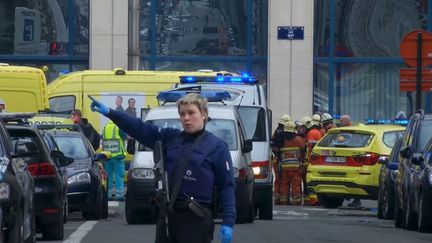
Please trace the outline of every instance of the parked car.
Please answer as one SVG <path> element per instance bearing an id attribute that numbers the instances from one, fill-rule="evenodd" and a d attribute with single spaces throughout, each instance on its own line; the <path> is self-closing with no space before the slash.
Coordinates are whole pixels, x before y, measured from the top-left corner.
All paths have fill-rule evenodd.
<path id="1" fill-rule="evenodd" d="M 90 143 L 83 133 L 74 131 L 62 130 L 48 130 L 44 132 L 47 136 L 53 137 L 59 149 L 67 156 L 73 158 L 74 162 L 66 167 L 68 178 L 68 188 L 67 195 L 69 212 L 74 212 L 78 211 L 82 213 L 83 218 L 90 220 L 96 220 L 108 218 L 108 200 L 106 174 L 102 164 L 99 160 L 95 159 L 95 153 Z"/>
<path id="2" fill-rule="evenodd" d="M 422 155 L 428 142 L 432 137 L 432 114 L 425 114 L 421 111 L 411 115 L 406 132 L 403 138 L 398 167 L 398 174 L 396 183 L 395 222 L 395 227 L 403 227 L 412 230 L 417 229 L 420 224 L 419 219 L 424 220 L 426 219 L 417 217 L 425 214 L 419 215 L 420 209 L 420 200 L 427 201 L 427 198 L 420 198 L 428 196 L 428 191 L 419 191 L 427 188 L 423 183 L 427 176 L 422 174 L 429 172 L 426 170 L 429 166 L 428 161 L 422 161 Z M 427 224 L 421 223 L 421 230 L 424 231 L 427 229 Z M 431 220 L 431 217 L 426 220 Z"/>
<path id="3" fill-rule="evenodd" d="M 403 134 L 405 127 L 397 125 L 368 125 L 360 124 L 355 126 L 336 128 L 330 130 L 317 144 L 312 151 L 307 176 L 307 185 L 309 189 L 316 193 L 320 204 L 328 208 L 336 208 L 342 205 L 343 201 L 350 198 L 367 199 L 377 200 L 378 196 L 379 175 L 381 166 L 378 162 L 379 158 L 383 156 L 388 157 L 392 148 L 396 142 Z"/>
<path id="4" fill-rule="evenodd" d="M 382 165 L 379 177 L 378 205 L 377 212 L 377 217 L 380 219 L 393 219 L 394 215 L 395 188 L 396 179 L 398 170 L 398 165 L 400 149 L 401 149 L 402 139 L 399 139 L 396 143 L 391 152 L 389 157 L 384 157 L 379 161 Z"/>
<path id="5" fill-rule="evenodd" d="M 0 121 L 0 242 L 17 242 L 32 243 L 36 241 L 35 222 L 34 191 L 34 183 L 31 175 L 24 160 L 26 154 L 15 153 L 11 143 L 10 138 L 6 130 L 2 121 Z M 5 115 L 4 113 L 0 115 L 0 120 L 4 120 L 7 118 L 16 115 L 12 114 Z M 15 151 L 22 145 L 18 144 Z"/>
<path id="6" fill-rule="evenodd" d="M 245 223 L 254 221 L 254 174 L 252 169 L 250 152 L 252 148 L 252 141 L 247 139 L 245 133 L 242 122 L 239 115 L 234 107 L 209 104 L 209 114 L 210 120 L 206 125 L 206 129 L 226 142 L 229 147 L 234 169 L 234 174 L 236 185 L 235 191 L 236 199 L 237 223 Z M 144 221 L 149 221 L 151 216 L 152 201 L 154 196 L 154 175 L 153 170 L 154 164 L 152 151 L 147 147 L 140 145 L 137 149 L 129 171 L 129 177 L 127 185 L 126 204 L 126 218 L 128 223 L 136 223 Z M 146 120 L 161 128 L 176 128 L 182 130 L 182 126 L 179 118 L 177 106 L 173 105 L 166 105 L 160 107 L 152 108 L 145 117 Z M 217 205 L 215 205 L 215 213 L 217 213 Z"/>
<path id="7" fill-rule="evenodd" d="M 44 239 L 49 240 L 62 240 L 64 236 L 64 189 L 61 176 L 58 167 L 66 166 L 74 161 L 66 157 L 60 151 L 50 151 L 44 142 L 38 130 L 30 126 L 19 123 L 16 124 L 7 124 L 6 128 L 10 136 L 16 154 L 25 155 L 25 162 L 33 178 L 35 189 L 35 195 L 34 199 L 36 222 L 37 229 L 41 231 Z"/>

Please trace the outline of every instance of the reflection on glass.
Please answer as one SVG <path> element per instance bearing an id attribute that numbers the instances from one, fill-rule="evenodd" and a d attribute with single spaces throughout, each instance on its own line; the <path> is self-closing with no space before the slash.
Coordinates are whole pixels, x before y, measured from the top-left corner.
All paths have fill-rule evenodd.
<path id="1" fill-rule="evenodd" d="M 89 0 L 73 0 L 74 8 L 74 15 L 73 13 L 74 18 L 73 22 L 74 34 L 74 55 L 85 55 L 89 53 Z"/>
<path id="2" fill-rule="evenodd" d="M 315 63 L 314 66 L 313 73 L 314 78 L 313 82 L 314 86 L 313 93 L 313 110 L 315 113 L 318 112 L 328 112 L 329 107 L 328 90 L 328 77 L 329 79 L 328 70 L 328 64 L 319 63 Z"/>
<path id="3" fill-rule="evenodd" d="M 400 42 L 404 35 L 413 29 L 426 28 L 427 12 L 427 1 L 419 0 L 407 0 L 403 1 L 393 0 L 335 0 L 335 56 L 342 57 L 350 57 L 354 56 L 359 57 L 399 57 L 399 52 Z"/>
<path id="4" fill-rule="evenodd" d="M 237 56 L 246 55 L 246 16 L 245 9 L 246 0 L 226 1 L 198 1 L 180 0 L 176 1 L 168 0 L 160 0 L 156 19 L 158 40 L 157 47 L 157 53 L 164 55 L 226 55 Z"/>
<path id="5" fill-rule="evenodd" d="M 151 5 L 150 0 L 141 0 L 140 23 L 140 47 L 141 55 L 149 55 L 150 53 L 150 9 Z M 148 68 L 143 69 L 148 71 Z"/>
<path id="6" fill-rule="evenodd" d="M 156 70 L 162 70 L 160 71 L 166 70 L 189 71 L 194 71 L 202 69 L 210 69 L 216 71 L 242 72 L 246 72 L 247 68 L 246 67 L 246 63 L 236 63 L 228 62 L 224 63 L 220 62 L 170 62 L 157 62 L 156 66 Z"/>
<path id="7" fill-rule="evenodd" d="M 63 152 L 65 156 L 72 158 L 75 160 L 79 160 L 86 159 L 90 157 L 88 150 L 85 144 L 83 139 L 81 137 L 63 136 L 56 136 L 54 137 L 59 148 L 61 152 Z"/>
<path id="8" fill-rule="evenodd" d="M 67 19 L 67 0 L 49 1 L 23 0 L 17 1 L 8 0 L 0 2 L 0 54 L 29 55 L 53 55 L 60 56 L 67 55 L 68 38 Z"/>
<path id="9" fill-rule="evenodd" d="M 314 3 L 314 56 L 318 56 L 323 57 L 328 56 L 329 31 L 330 26 L 329 3 L 331 1 L 323 0 L 315 0 Z"/>
<path id="10" fill-rule="evenodd" d="M 50 110 L 54 112 L 63 112 L 68 113 L 72 111 L 75 107 L 75 96 L 60 96 L 56 97 L 53 97 L 49 99 Z"/>
<path id="11" fill-rule="evenodd" d="M 267 56 L 267 24 L 268 14 L 268 2 L 265 0 L 254 0 L 253 3 L 252 31 L 253 35 L 253 42 L 252 51 L 253 55 L 260 56 Z"/>

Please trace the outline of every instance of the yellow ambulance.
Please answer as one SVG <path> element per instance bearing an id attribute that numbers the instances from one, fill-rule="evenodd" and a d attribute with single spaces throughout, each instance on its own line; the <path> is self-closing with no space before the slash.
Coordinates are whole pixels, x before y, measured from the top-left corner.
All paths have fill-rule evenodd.
<path id="1" fill-rule="evenodd" d="M 18 66 L 14 66 L 1 63 L 0 66 L 0 111 L 13 112 L 37 112 L 49 109 L 47 91 L 47 82 L 43 70 L 34 67 Z"/>

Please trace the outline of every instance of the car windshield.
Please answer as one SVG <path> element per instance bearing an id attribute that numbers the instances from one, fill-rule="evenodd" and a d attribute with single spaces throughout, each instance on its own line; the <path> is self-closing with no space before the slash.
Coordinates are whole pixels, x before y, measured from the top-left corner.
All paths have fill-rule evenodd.
<path id="1" fill-rule="evenodd" d="M 419 150 L 417 151 L 424 151 L 424 149 L 430 139 L 431 139 L 432 135 L 432 121 L 428 120 L 423 120 L 421 123 L 421 127 L 419 137 Z"/>
<path id="2" fill-rule="evenodd" d="M 318 146 L 323 147 L 335 147 L 354 148 L 358 148 L 367 147 L 372 139 L 373 135 L 368 133 L 361 133 L 353 131 L 336 131 L 338 132 L 333 132 L 326 134 L 323 138 L 318 144 Z"/>
<path id="3" fill-rule="evenodd" d="M 382 140 L 385 145 L 390 148 L 393 148 L 395 144 L 398 140 L 398 139 L 402 138 L 404 131 L 391 131 L 389 132 L 385 132 L 383 135 L 383 136 Z"/>
<path id="4" fill-rule="evenodd" d="M 240 106 L 238 110 L 244 126 L 246 133 L 246 137 L 255 141 L 266 141 L 266 126 L 265 121 L 266 113 L 264 109 L 260 107 L 252 107 Z"/>
<path id="5" fill-rule="evenodd" d="M 229 147 L 230 150 L 237 150 L 238 148 L 237 129 L 233 120 L 223 119 L 211 119 L 206 125 L 206 130 L 212 133 L 216 136 L 225 141 Z M 160 128 L 175 128 L 181 130 L 183 130 L 181 123 L 179 119 L 158 119 L 155 120 L 148 121 Z M 138 151 L 149 151 L 150 149 L 140 144 Z"/>
<path id="6" fill-rule="evenodd" d="M 50 110 L 56 112 L 66 112 L 68 113 L 74 109 L 75 109 L 75 97 L 73 96 L 59 96 L 57 97 L 53 97 L 49 99 Z"/>
<path id="7" fill-rule="evenodd" d="M 55 139 L 58 146 L 61 152 L 63 152 L 65 156 L 72 158 L 76 160 L 86 159 L 90 157 L 89 153 L 84 141 L 81 137 L 63 136 L 56 136 Z"/>

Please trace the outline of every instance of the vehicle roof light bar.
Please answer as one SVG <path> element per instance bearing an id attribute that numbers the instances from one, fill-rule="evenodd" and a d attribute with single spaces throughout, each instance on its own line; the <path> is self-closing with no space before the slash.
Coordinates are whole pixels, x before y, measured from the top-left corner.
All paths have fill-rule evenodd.
<path id="1" fill-rule="evenodd" d="M 29 119 L 34 117 L 35 115 L 35 113 L 26 112 L 18 113 L 10 113 L 4 112 L 6 113 L 1 112 L 3 113 L 0 113 L 0 120 L 11 121 L 15 121 L 21 119 Z"/>
<path id="2" fill-rule="evenodd" d="M 76 131 L 80 132 L 82 131 L 81 127 L 77 124 L 39 124 L 34 126 L 39 130 L 49 130 L 60 129 L 72 131 Z"/>
<path id="3" fill-rule="evenodd" d="M 257 83 L 257 79 L 248 75 L 249 74 L 242 74 L 242 76 L 189 76 L 180 76 L 180 83 L 184 84 L 203 83 L 221 83 L 226 84 L 224 83 L 239 84 L 255 84 Z"/>
<path id="4" fill-rule="evenodd" d="M 204 91 L 182 90 L 167 90 L 169 91 L 164 91 L 160 92 L 157 96 L 158 101 L 165 103 L 168 102 L 176 102 L 187 94 L 190 93 L 196 93 L 200 94 L 207 99 L 208 102 L 223 102 L 223 101 L 231 99 L 231 95 L 226 91 Z"/>
<path id="5" fill-rule="evenodd" d="M 396 119 L 392 120 L 388 119 L 367 119 L 366 122 L 366 124 L 370 125 L 375 124 L 391 124 L 402 125 L 406 125 L 408 124 L 408 120 L 406 119 Z"/>

